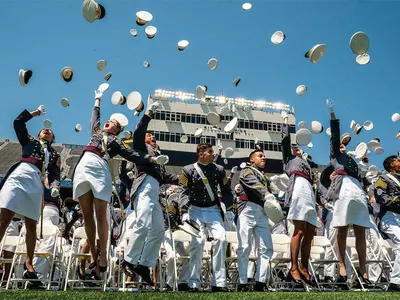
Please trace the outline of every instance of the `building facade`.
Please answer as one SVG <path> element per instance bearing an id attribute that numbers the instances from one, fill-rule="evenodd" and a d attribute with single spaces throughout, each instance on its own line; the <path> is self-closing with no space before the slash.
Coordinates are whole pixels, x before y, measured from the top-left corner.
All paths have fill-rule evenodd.
<path id="1" fill-rule="evenodd" d="M 249 153 L 255 149 L 256 143 L 263 149 L 268 160 L 266 170 L 271 173 L 282 172 L 281 138 L 282 120 L 280 114 L 281 110 L 290 111 L 289 106 L 281 103 L 274 103 L 262 101 L 254 101 L 221 97 L 208 96 L 200 100 L 193 94 L 169 91 L 157 90 L 154 94 L 148 97 L 148 106 L 157 100 L 161 103 L 161 107 L 154 115 L 148 129 L 153 132 L 163 153 L 169 155 L 171 164 L 178 166 L 183 166 L 196 161 L 196 145 L 202 142 L 206 142 L 216 146 L 220 140 L 224 149 L 229 147 L 234 149 L 234 154 L 224 161 L 225 168 L 230 168 L 248 160 Z M 220 117 L 220 123 L 212 125 L 208 123 L 206 115 L 211 112 L 217 113 Z M 225 132 L 225 127 L 235 117 L 239 118 L 235 131 Z M 293 114 L 289 114 L 289 123 L 293 141 L 295 141 L 295 118 Z M 200 127 L 203 131 L 201 137 L 196 137 L 195 133 Z M 181 142 L 182 135 L 187 137 L 187 142 Z M 213 150 L 217 151 L 217 146 Z"/>

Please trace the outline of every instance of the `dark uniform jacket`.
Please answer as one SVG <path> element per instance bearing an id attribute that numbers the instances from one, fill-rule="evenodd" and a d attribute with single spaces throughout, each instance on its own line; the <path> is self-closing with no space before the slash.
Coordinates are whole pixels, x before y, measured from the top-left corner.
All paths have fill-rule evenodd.
<path id="1" fill-rule="evenodd" d="M 118 155 L 119 155 L 129 161 L 135 162 L 137 164 L 150 164 L 149 159 L 149 154 L 142 152 L 138 152 L 132 149 L 126 147 L 121 141 L 118 136 L 111 134 L 107 134 L 107 149 L 110 159 Z M 83 152 L 78 162 L 75 167 L 78 165 L 80 160 L 83 156 L 86 151 L 92 152 L 102 157 L 104 156 L 105 152 L 102 146 L 103 136 L 103 132 L 100 127 L 100 107 L 95 106 L 92 111 L 91 126 L 91 133 L 92 137 L 88 145 Z"/>
<path id="2" fill-rule="evenodd" d="M 400 214 L 400 186 L 391 179 L 386 175 L 381 175 L 375 183 L 374 186 L 374 193 L 376 201 L 380 206 L 380 213 L 379 217 L 382 218 L 384 214 L 388 211 L 394 212 L 395 213 Z M 400 174 L 391 174 L 399 181 L 400 181 Z"/>
<path id="3" fill-rule="evenodd" d="M 18 140 L 22 147 L 22 156 L 20 160 L 9 169 L 0 185 L 0 189 L 2 188 L 8 177 L 22 161 L 28 162 L 34 164 L 41 171 L 43 171 L 43 164 L 45 160 L 45 152 L 40 141 L 29 135 L 25 124 L 33 117 L 26 109 L 14 120 L 14 127 Z M 48 164 L 45 170 L 47 179 L 45 181 L 47 187 L 45 190 L 45 200 L 51 202 L 58 202 L 58 200 L 51 197 L 50 192 L 51 188 L 59 186 L 60 182 L 60 156 L 57 151 L 48 144 L 46 145 L 50 155 Z"/>
<path id="4" fill-rule="evenodd" d="M 233 203 L 233 195 L 230 187 L 228 184 L 228 179 L 225 171 L 223 167 L 214 163 L 206 165 L 198 164 L 199 168 L 201 169 L 208 181 L 214 196 L 214 202 L 210 197 L 204 184 L 201 177 L 196 170 L 193 164 L 188 165 L 183 168 L 179 180 L 179 184 L 186 188 L 185 192 L 189 199 L 189 204 L 200 207 L 210 207 L 216 205 L 220 205 L 220 201 Z M 221 194 L 219 194 L 218 185 L 220 188 Z"/>
<path id="5" fill-rule="evenodd" d="M 287 192 L 285 194 L 285 207 L 291 206 L 290 205 L 293 189 L 296 176 L 300 176 L 304 177 L 309 180 L 312 185 L 313 181 L 313 174 L 310 166 L 308 162 L 304 159 L 300 157 L 295 156 L 291 154 L 291 144 L 290 133 L 288 124 L 283 124 L 282 129 L 282 133 L 283 137 L 282 142 L 283 168 L 284 171 L 290 178 Z"/>
<path id="6" fill-rule="evenodd" d="M 334 178 L 334 179 L 331 183 L 326 197 L 328 202 L 332 201 L 332 202 L 336 201 L 339 197 L 339 195 L 342 184 L 343 175 L 351 176 L 364 183 L 361 177 L 361 173 L 359 168 L 355 160 L 351 156 L 346 153 L 340 153 L 340 124 L 338 119 L 330 121 L 331 128 L 330 149 L 330 154 L 331 164 L 335 172 L 338 173 Z M 366 181 L 365 183 L 366 187 L 368 184 Z"/>
<path id="7" fill-rule="evenodd" d="M 240 175 L 241 194 L 238 201 L 237 206 L 237 211 L 239 215 L 246 205 L 247 201 L 250 201 L 264 207 L 264 199 L 267 192 L 271 193 L 270 182 L 268 178 L 264 176 L 263 172 L 255 166 L 247 166 L 241 170 Z M 261 174 L 254 170 L 255 169 L 261 172 Z"/>
<path id="8" fill-rule="evenodd" d="M 160 184 L 178 184 L 178 179 L 177 175 L 167 172 L 164 166 L 153 164 L 148 164 L 146 165 L 137 165 L 138 177 L 134 180 L 131 191 L 131 198 L 134 199 L 136 192 L 139 188 L 147 175 L 149 175 L 156 179 Z M 151 120 L 151 117 L 145 114 L 139 122 L 134 132 L 134 141 L 133 145 L 135 150 L 147 153 L 150 155 L 155 157 L 161 154 L 157 149 L 149 144 L 145 143 L 145 136 L 147 131 L 148 125 Z"/>

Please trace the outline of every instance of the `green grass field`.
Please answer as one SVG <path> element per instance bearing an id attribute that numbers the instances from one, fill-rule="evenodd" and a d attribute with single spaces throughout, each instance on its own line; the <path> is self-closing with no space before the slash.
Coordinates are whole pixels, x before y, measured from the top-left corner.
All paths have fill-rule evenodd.
<path id="1" fill-rule="evenodd" d="M 282 292 L 260 293 L 196 293 L 172 292 L 166 293 L 144 292 L 140 293 L 126 292 L 111 292 L 89 291 L 69 291 L 65 292 L 61 291 L 0 291 L 0 299 L 16 300 L 21 299 L 25 300 L 29 299 L 76 300 L 89 300 L 93 299 L 100 300 L 110 299 L 117 300 L 131 299 L 140 300 L 207 300 L 211 299 L 232 300 L 251 300 L 255 299 L 282 300 L 301 299 L 324 300 L 333 300 L 342 299 L 361 300 L 400 299 L 400 293 L 374 292 L 315 292 L 311 293 L 299 292 Z"/>

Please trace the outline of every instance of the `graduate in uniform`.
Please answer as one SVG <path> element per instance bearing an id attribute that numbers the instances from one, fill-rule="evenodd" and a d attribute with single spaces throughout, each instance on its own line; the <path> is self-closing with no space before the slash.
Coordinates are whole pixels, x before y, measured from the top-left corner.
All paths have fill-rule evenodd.
<path id="1" fill-rule="evenodd" d="M 129 240 L 125 254 L 125 259 L 122 266 L 126 275 L 133 277 L 135 273 L 141 276 L 144 281 L 149 285 L 153 285 L 150 273 L 150 267 L 154 268 L 156 266 L 162 241 L 164 240 L 164 229 L 163 214 L 161 206 L 159 202 L 160 185 L 165 184 L 177 184 L 179 180 L 177 176 L 166 171 L 164 166 L 154 165 L 137 165 L 138 174 L 133 183 L 131 193 L 131 205 L 135 218 L 132 225 L 133 233 Z M 139 122 L 134 132 L 134 149 L 138 151 L 142 151 L 163 161 L 163 164 L 168 163 L 169 158 L 165 155 L 161 155 L 157 143 L 155 136 L 147 130 L 152 114 L 159 108 L 159 102 L 152 103 Z"/>
<path id="2" fill-rule="evenodd" d="M 104 125 L 103 129 L 100 128 L 100 104 L 103 93 L 101 86 L 95 92 L 95 104 L 92 111 L 91 126 L 91 139 L 75 168 L 73 178 L 73 199 L 78 199 L 83 213 L 84 223 L 92 257 L 92 270 L 95 266 L 97 276 L 107 270 L 107 242 L 109 235 L 109 226 L 107 218 L 108 210 L 108 204 L 111 198 L 113 188 L 109 165 L 106 160 L 105 152 L 107 151 L 109 158 L 119 155 L 128 160 L 140 164 L 144 164 L 157 163 L 154 158 L 146 153 L 140 154 L 132 149 L 126 148 L 121 142 L 118 136 L 123 129 L 122 123 L 127 123 L 126 117 L 115 114 Z M 96 241 L 96 224 L 94 218 L 94 210 L 96 214 L 98 235 L 100 254 L 97 254 Z M 108 148 L 103 150 L 103 144 Z"/>
<path id="3" fill-rule="evenodd" d="M 397 248 L 393 249 L 395 254 L 395 260 L 393 269 L 390 275 L 390 284 L 387 290 L 394 291 L 400 291 L 400 252 L 399 248 L 400 242 L 400 161 L 399 157 L 393 155 L 386 158 L 383 163 L 384 168 L 388 173 L 380 176 L 374 185 L 374 194 L 377 202 L 380 206 L 380 230 L 390 238 Z"/>
<path id="4" fill-rule="evenodd" d="M 282 127 L 283 135 L 282 144 L 282 148 L 284 172 L 290 177 L 288 189 L 285 195 L 285 206 L 290 208 L 286 219 L 294 224 L 294 230 L 290 245 L 292 262 L 290 271 L 287 280 L 300 284 L 300 280 L 305 281 L 308 285 L 313 285 L 308 269 L 311 245 L 314 236 L 317 223 L 317 219 L 316 202 L 313 187 L 313 174 L 310 166 L 307 160 L 302 158 L 303 153 L 297 146 L 292 148 L 288 123 L 288 116 L 286 112 L 282 112 L 282 116 L 284 123 Z M 298 263 L 298 257 L 301 248 L 301 265 L 299 270 Z"/>
<path id="5" fill-rule="evenodd" d="M 370 222 L 367 196 L 363 189 L 360 171 L 357 164 L 351 156 L 346 153 L 346 145 L 341 142 L 339 121 L 336 117 L 334 111 L 334 103 L 327 99 L 327 105 L 329 109 L 331 120 L 330 159 L 335 172 L 329 191 L 327 195 L 328 201 L 334 202 L 334 207 L 332 219 L 332 226 L 338 228 L 337 242 L 339 251 L 339 277 L 337 282 L 342 283 L 347 282 L 345 258 L 346 254 L 346 240 L 348 233 L 349 225 L 353 225 L 354 233 L 356 237 L 356 248 L 359 260 L 359 267 L 358 274 L 363 283 L 367 285 L 371 284 L 366 273 L 366 241 L 365 230 L 370 227 Z"/>
<path id="6" fill-rule="evenodd" d="M 26 251 L 27 249 L 26 261 L 24 265 L 25 271 L 23 275 L 24 279 L 38 279 L 33 266 L 33 258 L 36 242 L 36 228 L 40 215 L 43 198 L 43 188 L 53 189 L 59 186 L 60 169 L 58 164 L 59 156 L 57 152 L 51 145 L 54 140 L 54 133 L 49 129 L 45 128 L 40 131 L 37 139 L 29 135 L 25 124 L 34 117 L 44 115 L 45 113 L 45 108 L 42 104 L 37 110 L 30 112 L 24 110 L 14 121 L 14 127 L 18 140 L 22 147 L 22 156 L 19 162 L 13 165 L 8 171 L 0 185 L 0 240 L 2 240 L 9 224 L 15 214 L 24 217 L 26 230 Z M 38 285 L 37 281 L 31 284 Z"/>
<path id="7" fill-rule="evenodd" d="M 219 196 L 226 197 L 233 197 L 224 168 L 214 163 L 214 152 L 211 144 L 205 143 L 197 144 L 197 150 L 198 160 L 195 164 L 188 165 L 183 168 L 179 179 L 179 183 L 186 188 L 186 193 L 189 197 L 189 219 L 200 225 L 200 239 L 193 236 L 190 245 L 190 266 L 191 274 L 189 282 L 190 290 L 194 292 L 199 290 L 201 282 L 201 271 L 203 251 L 207 231 L 213 237 L 213 249 L 212 268 L 213 272 L 212 288 L 212 292 L 221 292 L 228 291 L 226 287 L 226 268 L 225 264 L 227 245 L 225 230 L 224 226 L 223 213 L 221 209 Z"/>
<path id="8" fill-rule="evenodd" d="M 256 282 L 253 289 L 255 291 L 263 291 L 265 290 L 269 275 L 270 260 L 273 254 L 273 248 L 268 218 L 265 214 L 264 209 L 265 196 L 272 194 L 269 187 L 270 183 L 263 171 L 266 163 L 266 159 L 262 150 L 255 150 L 250 153 L 249 158 L 250 165 L 243 168 L 240 174 L 241 193 L 237 204 L 238 212 L 237 226 L 238 248 L 238 263 L 240 282 L 239 291 L 248 291 L 249 287 L 247 285 L 249 256 L 252 248 L 253 238 L 257 249 L 257 270 L 255 278 Z"/>

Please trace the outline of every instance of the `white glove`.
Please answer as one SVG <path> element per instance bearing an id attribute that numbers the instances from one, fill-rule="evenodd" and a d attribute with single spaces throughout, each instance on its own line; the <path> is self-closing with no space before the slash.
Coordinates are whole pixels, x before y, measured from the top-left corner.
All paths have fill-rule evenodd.
<path id="1" fill-rule="evenodd" d="M 184 213 L 182 216 L 182 223 L 184 223 L 184 222 L 189 220 L 189 214 L 188 213 Z"/>
<path id="2" fill-rule="evenodd" d="M 288 115 L 286 111 L 282 111 L 281 114 L 282 119 L 284 120 L 288 118 Z"/>
<path id="3" fill-rule="evenodd" d="M 274 175 L 270 177 L 270 181 L 272 182 L 276 182 L 278 179 L 278 175 Z"/>
<path id="4" fill-rule="evenodd" d="M 235 174 L 237 172 L 238 168 L 239 167 L 235 166 L 231 169 L 231 173 Z"/>
<path id="5" fill-rule="evenodd" d="M 219 150 L 223 150 L 223 146 L 220 140 L 218 140 L 217 145 L 217 146 Z"/>
<path id="6" fill-rule="evenodd" d="M 327 99 L 326 102 L 327 105 L 330 113 L 334 112 L 334 109 L 335 103 L 329 99 Z"/>
<path id="7" fill-rule="evenodd" d="M 44 105 L 41 105 L 36 109 L 41 113 L 38 115 L 42 116 L 46 114 L 46 110 Z"/>
<path id="8" fill-rule="evenodd" d="M 134 178 L 134 173 L 131 171 L 127 173 L 127 175 L 129 178 L 129 179 L 133 180 Z"/>
<path id="9" fill-rule="evenodd" d="M 154 160 L 156 164 L 160 165 L 164 165 L 168 163 L 169 161 L 169 157 L 166 155 L 160 155 L 156 157 L 155 156 Z"/>
<path id="10" fill-rule="evenodd" d="M 155 111 L 161 107 L 161 105 L 159 101 L 153 103 L 149 106 L 148 110 L 149 110 L 154 113 Z"/>
<path id="11" fill-rule="evenodd" d="M 95 93 L 95 99 L 97 99 L 101 100 L 101 99 L 103 95 L 103 91 L 99 89 L 98 89 L 94 91 Z"/>
<path id="12" fill-rule="evenodd" d="M 51 197 L 54 198 L 59 196 L 60 195 L 59 190 L 59 189 L 54 187 L 54 188 L 51 189 Z"/>

